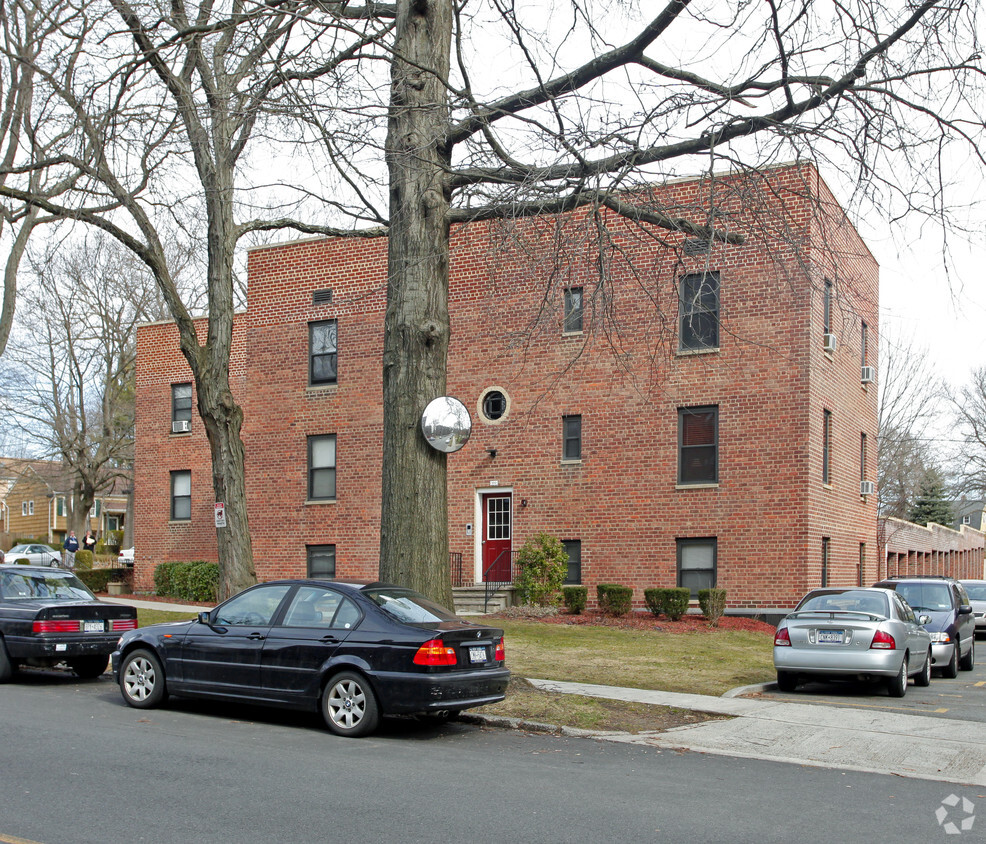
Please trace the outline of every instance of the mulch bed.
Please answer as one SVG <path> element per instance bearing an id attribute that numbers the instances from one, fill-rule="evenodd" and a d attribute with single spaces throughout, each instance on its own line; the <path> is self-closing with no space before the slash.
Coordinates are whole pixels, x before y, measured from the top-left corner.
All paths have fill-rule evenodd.
<path id="1" fill-rule="evenodd" d="M 553 624 L 600 626 L 671 633 L 710 633 L 721 630 L 757 632 L 773 636 L 776 630 L 775 626 L 761 620 L 735 616 L 722 616 L 717 627 L 711 626 L 703 615 L 687 615 L 675 622 L 663 616 L 655 616 L 649 612 L 633 612 L 624 616 L 612 616 L 590 611 L 575 615 L 562 612 L 548 615 L 531 614 L 518 607 L 488 617 L 497 617 L 536 621 Z"/>

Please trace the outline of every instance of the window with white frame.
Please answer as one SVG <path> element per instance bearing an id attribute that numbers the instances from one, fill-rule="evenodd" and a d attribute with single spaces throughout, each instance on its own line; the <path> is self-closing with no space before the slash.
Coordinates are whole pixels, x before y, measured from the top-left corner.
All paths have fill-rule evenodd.
<path id="1" fill-rule="evenodd" d="M 336 499 L 336 466 L 337 460 L 335 435 L 308 436 L 308 497 L 310 501 Z"/>
<path id="2" fill-rule="evenodd" d="M 171 509 L 170 518 L 174 521 L 183 521 L 191 519 L 191 471 L 172 471 L 171 476 Z"/>

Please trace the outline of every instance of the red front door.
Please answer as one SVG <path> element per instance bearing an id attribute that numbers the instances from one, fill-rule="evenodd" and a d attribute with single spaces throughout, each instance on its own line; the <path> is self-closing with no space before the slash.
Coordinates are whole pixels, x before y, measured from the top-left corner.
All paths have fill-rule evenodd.
<path id="1" fill-rule="evenodd" d="M 483 553 L 483 581 L 504 582 L 511 582 L 511 495 L 507 493 L 483 494 L 483 533 L 482 537 Z"/>

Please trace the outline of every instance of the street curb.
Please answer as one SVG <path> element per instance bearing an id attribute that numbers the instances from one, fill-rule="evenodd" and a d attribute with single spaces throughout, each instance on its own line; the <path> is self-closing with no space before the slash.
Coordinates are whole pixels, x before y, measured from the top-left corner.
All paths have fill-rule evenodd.
<path id="1" fill-rule="evenodd" d="M 725 698 L 731 698 L 740 697 L 747 694 L 755 694 L 764 692 L 771 689 L 776 688 L 776 682 L 755 684 L 734 688 L 723 693 L 720 697 Z"/>

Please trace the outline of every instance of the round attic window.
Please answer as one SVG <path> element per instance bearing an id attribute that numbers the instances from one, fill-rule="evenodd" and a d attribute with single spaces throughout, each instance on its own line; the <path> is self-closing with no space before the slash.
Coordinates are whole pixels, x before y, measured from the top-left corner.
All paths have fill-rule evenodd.
<path id="1" fill-rule="evenodd" d="M 505 393 L 499 388 L 490 388 L 484 392 L 480 400 L 480 412 L 485 421 L 494 423 L 502 420 L 506 415 L 509 408 L 509 402 Z"/>

